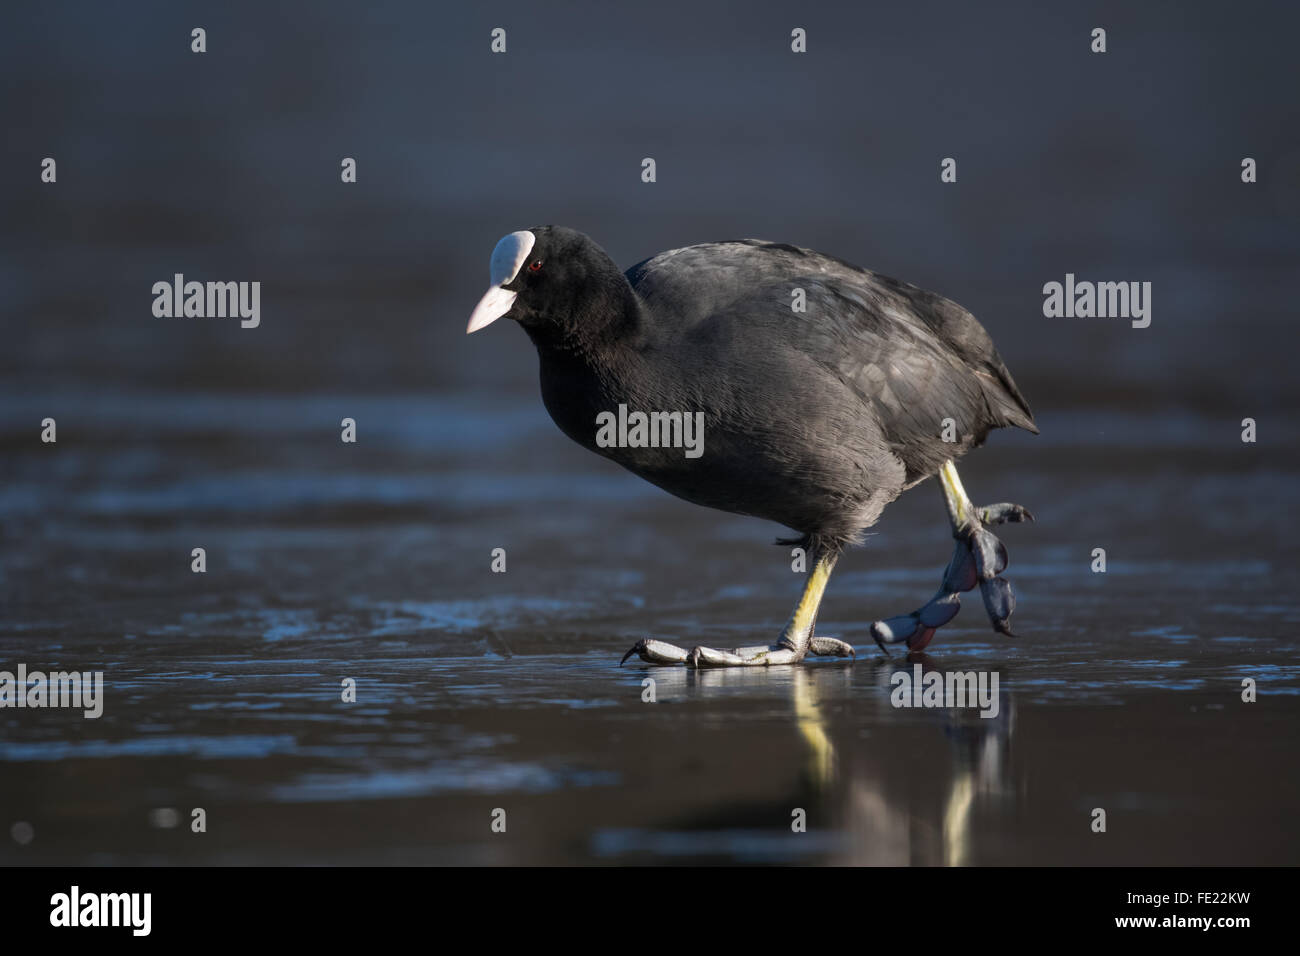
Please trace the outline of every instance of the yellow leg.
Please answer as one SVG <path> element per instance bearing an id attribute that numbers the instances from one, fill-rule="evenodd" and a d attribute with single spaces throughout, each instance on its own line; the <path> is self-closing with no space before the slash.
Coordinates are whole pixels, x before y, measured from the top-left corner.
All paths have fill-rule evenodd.
<path id="1" fill-rule="evenodd" d="M 780 646 L 795 651 L 797 661 L 806 654 L 819 607 L 832 571 L 838 559 L 838 553 L 827 553 L 819 556 L 807 580 L 801 597 L 778 642 Z"/>
<path id="2" fill-rule="evenodd" d="M 953 462 L 949 460 L 943 464 L 938 475 L 944 494 L 954 531 L 976 527 L 979 523 L 974 508 L 964 489 Z"/>

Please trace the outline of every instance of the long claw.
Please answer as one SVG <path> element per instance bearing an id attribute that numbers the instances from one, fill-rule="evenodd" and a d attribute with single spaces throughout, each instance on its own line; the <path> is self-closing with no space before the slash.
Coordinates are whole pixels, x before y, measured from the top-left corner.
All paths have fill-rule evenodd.
<path id="1" fill-rule="evenodd" d="M 623 657 L 620 662 L 620 668 L 633 654 L 638 655 L 646 662 L 656 664 L 671 664 L 687 662 L 687 651 L 666 642 L 652 639 L 641 639 Z"/>

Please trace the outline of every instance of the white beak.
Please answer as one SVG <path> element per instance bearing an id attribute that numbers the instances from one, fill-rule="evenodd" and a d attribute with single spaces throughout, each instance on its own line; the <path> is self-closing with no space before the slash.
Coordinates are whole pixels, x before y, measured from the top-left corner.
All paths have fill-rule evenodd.
<path id="1" fill-rule="evenodd" d="M 487 291 L 471 314 L 466 331 L 470 334 L 489 325 L 507 313 L 512 306 L 517 296 L 516 292 L 507 290 L 497 286 L 493 286 Z"/>
<path id="2" fill-rule="evenodd" d="M 528 231 L 519 231 L 510 234 L 501 239 L 493 250 L 490 262 L 490 287 L 471 314 L 467 328 L 467 335 L 489 325 L 507 313 L 514 303 L 518 293 L 501 288 L 514 280 L 523 264 L 527 259 L 536 241 L 535 235 Z"/>

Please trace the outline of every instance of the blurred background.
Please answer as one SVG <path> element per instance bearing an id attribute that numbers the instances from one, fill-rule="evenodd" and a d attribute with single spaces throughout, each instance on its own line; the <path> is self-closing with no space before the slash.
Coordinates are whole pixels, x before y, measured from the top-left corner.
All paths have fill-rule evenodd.
<path id="1" fill-rule="evenodd" d="M 1297 669 L 1295 288 L 1300 237 L 1300 129 L 1293 41 L 1300 16 L 1284 3 L 792 5 L 761 0 L 739 4 L 130 3 L 47 3 L 6 9 L 0 36 L 0 105 L 0 667 L 104 669 L 109 698 L 98 722 L 67 711 L 0 711 L 0 863 L 452 862 L 1295 863 Z M 498 237 L 545 222 L 583 229 L 625 267 L 669 247 L 752 236 L 811 247 L 948 296 L 982 319 L 1035 412 L 1043 435 L 999 433 L 962 468 L 974 499 L 1024 503 L 1040 521 L 1006 531 L 1020 604 L 1014 640 L 992 634 L 976 601 L 934 641 L 926 667 L 999 670 L 1007 703 L 997 721 L 889 707 L 890 673 L 867 636 L 871 620 L 911 610 L 932 594 L 950 550 L 940 495 L 927 484 L 903 497 L 832 580 L 820 627 L 859 646 L 860 662 L 745 674 L 656 671 L 659 703 L 642 703 L 643 668 L 614 666 L 638 637 L 729 646 L 774 638 L 800 588 L 773 525 L 687 506 L 566 441 L 541 407 L 533 346 L 510 323 L 463 335 Z M 185 278 L 261 282 L 261 324 L 152 316 L 152 284 Z M 1153 323 L 1042 316 L 1043 283 L 1078 279 L 1153 283 Z M 1265 780 L 1247 818 L 1238 817 L 1242 782 Z M 1093 807 L 1109 808 L 1110 832 L 1088 831 Z M 1240 702 L 1241 678 L 1260 681 L 1260 702 Z M 338 701 L 342 678 L 357 679 L 358 704 Z M 794 807 L 809 811 L 809 833 L 789 832 Z M 341 418 L 357 420 L 357 444 L 339 441 Z M 507 834 L 489 832 L 493 808 L 510 814 Z M 957 159 L 957 183 L 939 182 L 942 158 Z M 489 572 L 494 547 L 508 551 L 508 573 Z M 57 159 L 57 184 L 40 182 L 42 158 Z M 1090 52 L 1092 28 L 1106 28 L 1108 53 Z M 208 811 L 207 833 L 189 831 L 193 807 Z M 357 159 L 357 183 L 340 182 L 342 158 Z M 207 549 L 207 573 L 190 572 L 193 547 Z M 1241 182 L 1242 158 L 1258 161 L 1258 183 Z M 57 445 L 39 441 L 45 417 L 57 420 Z M 507 30 L 507 53 L 489 52 L 494 27 Z M 790 52 L 793 28 L 807 30 L 807 54 Z M 190 52 L 192 28 L 206 29 L 207 53 Z M 656 159 L 657 183 L 640 182 L 642 158 Z M 1258 442 L 1240 441 L 1244 417 L 1258 420 Z M 1107 574 L 1089 570 L 1095 547 L 1107 549 Z"/>

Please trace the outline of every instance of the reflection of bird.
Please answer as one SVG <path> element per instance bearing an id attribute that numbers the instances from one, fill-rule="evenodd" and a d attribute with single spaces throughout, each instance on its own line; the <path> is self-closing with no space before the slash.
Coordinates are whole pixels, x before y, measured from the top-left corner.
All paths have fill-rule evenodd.
<path id="1" fill-rule="evenodd" d="M 591 239 L 569 228 L 546 226 L 507 235 L 491 256 L 491 285 L 469 320 L 471 333 L 506 315 L 522 324 L 540 353 L 542 397 L 553 419 L 569 437 L 681 498 L 725 511 L 770 519 L 796 530 L 814 561 L 802 597 L 776 645 L 725 650 L 697 647 L 690 652 L 662 641 L 642 640 L 629 653 L 655 664 L 738 665 L 796 663 L 807 655 L 851 656 L 850 644 L 812 635 L 818 607 L 837 556 L 904 490 L 933 475 L 939 476 L 957 546 L 936 596 L 916 612 L 872 625 L 877 643 L 904 642 L 917 651 L 959 610 L 959 593 L 979 585 L 994 628 L 1006 633 L 1015 598 L 1002 572 L 1007 553 L 987 527 L 1030 517 L 1025 509 L 1008 503 L 976 509 L 966 496 L 952 462 L 998 427 L 1015 426 L 1037 432 L 1031 413 L 986 332 L 966 310 L 936 295 L 802 248 L 752 240 L 704 244 L 663 253 L 622 272 Z M 705 440 L 695 449 L 681 447 L 697 415 L 702 415 Z M 599 434 L 598 424 L 619 416 L 617 441 Z M 652 423 L 638 432 L 629 413 L 640 413 Z"/>
<path id="2" fill-rule="evenodd" d="M 827 789 L 833 781 L 835 772 L 835 748 L 829 734 L 822 705 L 815 686 L 802 669 L 796 669 L 792 693 L 798 729 L 809 752 L 809 776 L 814 788 Z"/>
<path id="3" fill-rule="evenodd" d="M 1010 774 L 1009 758 L 1014 728 L 1014 710 L 1011 696 L 1005 690 L 1001 692 L 996 717 L 987 719 L 977 713 L 956 708 L 946 711 L 945 733 L 953 743 L 954 776 L 944 810 L 944 861 L 949 866 L 967 865 L 971 854 L 971 814 L 977 799 L 984 798 L 992 802 L 1006 800 L 1014 795 L 1009 786 Z"/>
<path id="4" fill-rule="evenodd" d="M 861 695 L 854 679 L 860 668 L 828 666 L 790 669 L 788 686 L 805 761 L 797 786 L 763 790 L 754 780 L 785 780 L 784 776 L 739 777 L 719 803 L 717 790 L 709 786 L 710 799 L 700 798 L 700 809 L 662 819 L 631 842 L 635 850 L 692 854 L 710 860 L 788 859 L 797 853 L 837 865 L 966 865 L 986 857 L 989 849 L 976 844 L 987 818 L 979 815 L 1013 806 L 1018 791 L 1010 758 L 1014 729 L 1014 698 L 1007 687 L 1000 688 L 998 717 L 985 719 L 969 708 L 912 710 L 913 718 L 900 725 L 889 697 L 892 663 L 882 660 L 870 664 L 878 713 L 874 719 L 856 707 L 851 714 L 839 705 Z M 669 671 L 655 676 L 661 700 L 690 698 L 702 691 L 712 696 L 725 689 L 732 700 L 742 691 L 770 694 L 782 686 L 776 679 L 733 668 L 697 672 Z M 732 756 L 761 769 L 771 767 L 738 741 Z M 794 808 L 805 810 L 808 831 L 793 834 L 788 825 Z M 953 746 L 936 750 L 931 745 L 940 732 Z M 933 664 L 924 654 L 916 655 L 927 669 Z"/>
<path id="5" fill-rule="evenodd" d="M 919 711 L 920 726 L 931 729 L 941 726 L 951 744 L 948 761 L 898 761 L 896 748 L 873 747 L 856 742 L 847 748 L 841 774 L 842 803 L 829 824 L 845 832 L 847 840 L 835 863 L 879 865 L 968 865 L 975 856 L 974 839 L 979 833 L 976 811 L 1008 806 L 1016 799 L 1010 755 L 1015 728 L 1013 696 L 1005 685 L 1000 689 L 997 717 L 986 718 L 970 707 Z M 891 729 L 891 739 L 897 739 L 896 712 L 888 701 L 892 665 L 883 661 L 876 663 L 874 677 L 881 716 Z M 926 654 L 910 655 L 928 670 L 934 665 Z M 914 748 L 924 737 L 913 737 L 901 747 Z M 942 811 L 936 815 L 936 796 L 942 800 Z M 820 679 L 822 668 L 809 671 Z"/>

